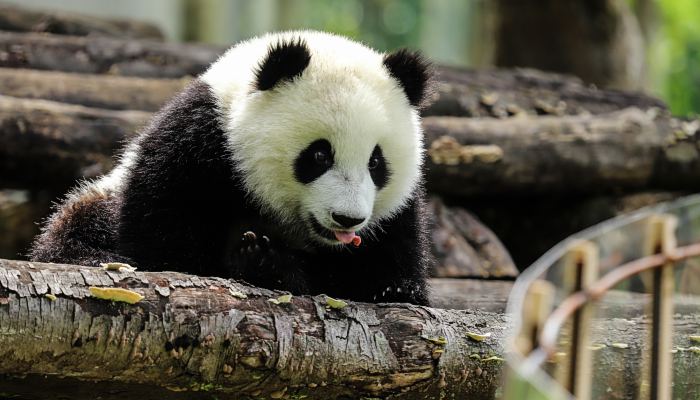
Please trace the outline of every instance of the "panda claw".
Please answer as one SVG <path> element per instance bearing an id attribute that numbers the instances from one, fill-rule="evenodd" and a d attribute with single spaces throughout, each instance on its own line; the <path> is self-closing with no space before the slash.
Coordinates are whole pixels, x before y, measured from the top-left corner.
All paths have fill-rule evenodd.
<path id="1" fill-rule="evenodd" d="M 254 242 L 257 238 L 256 234 L 254 232 L 250 231 L 246 231 L 243 235 L 243 240 L 247 241 L 248 242 Z"/>

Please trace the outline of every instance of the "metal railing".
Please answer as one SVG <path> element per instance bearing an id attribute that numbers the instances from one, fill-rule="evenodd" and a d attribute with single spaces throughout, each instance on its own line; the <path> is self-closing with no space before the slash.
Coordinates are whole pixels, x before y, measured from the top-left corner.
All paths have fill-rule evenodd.
<path id="1" fill-rule="evenodd" d="M 650 294 L 650 305 L 647 313 L 652 317 L 648 334 L 650 351 L 648 366 L 642 371 L 649 386 L 641 397 L 657 400 L 672 399 L 672 349 L 675 275 L 673 270 L 685 260 L 700 256 L 700 196 L 693 196 L 675 202 L 650 208 L 600 224 L 572 237 L 554 248 L 523 273 L 516 283 L 509 301 L 508 309 L 514 320 L 514 327 L 509 345 L 509 380 L 506 384 L 506 399 L 528 399 L 527 392 L 536 393 L 532 398 L 564 399 L 574 397 L 580 399 L 592 399 L 593 371 L 590 332 L 596 303 L 614 288 L 633 279 L 637 279 L 635 292 Z M 545 364 L 557 354 L 565 355 L 554 372 L 547 370 Z M 559 340 L 565 330 L 568 341 Z"/>

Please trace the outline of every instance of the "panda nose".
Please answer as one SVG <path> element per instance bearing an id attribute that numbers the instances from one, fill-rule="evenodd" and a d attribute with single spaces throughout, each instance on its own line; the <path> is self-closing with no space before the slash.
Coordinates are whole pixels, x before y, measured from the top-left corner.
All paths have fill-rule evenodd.
<path id="1" fill-rule="evenodd" d="M 355 218 L 335 213 L 331 213 L 332 220 L 344 228 L 350 228 L 354 226 L 359 225 L 366 220 L 363 218 Z"/>

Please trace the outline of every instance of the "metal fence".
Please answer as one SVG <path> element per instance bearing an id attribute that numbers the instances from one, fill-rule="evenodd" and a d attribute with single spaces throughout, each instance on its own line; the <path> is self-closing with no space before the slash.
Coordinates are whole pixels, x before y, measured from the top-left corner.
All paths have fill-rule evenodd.
<path id="1" fill-rule="evenodd" d="M 578 234 L 557 245 L 523 273 L 516 283 L 509 299 L 508 310 L 513 319 L 513 328 L 508 345 L 508 367 L 504 397 L 508 399 L 599 399 L 610 398 L 671 399 L 698 398 L 698 385 L 687 383 L 687 375 L 696 376 L 696 372 L 678 370 L 695 366 L 699 361 L 688 364 L 678 362 L 687 353 L 700 359 L 700 335 L 698 323 L 685 317 L 700 313 L 700 194 L 647 209 L 602 223 Z M 674 385 L 674 376 L 679 377 L 685 384 Z M 683 334 L 674 331 L 674 325 L 683 326 Z"/>

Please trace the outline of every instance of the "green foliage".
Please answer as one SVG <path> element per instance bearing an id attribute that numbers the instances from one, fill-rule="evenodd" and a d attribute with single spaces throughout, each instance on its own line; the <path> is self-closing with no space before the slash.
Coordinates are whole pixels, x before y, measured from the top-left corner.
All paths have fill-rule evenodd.
<path id="1" fill-rule="evenodd" d="M 287 21 L 281 21 L 284 29 L 309 28 L 332 32 L 353 38 L 367 43 L 380 50 L 386 50 L 404 46 L 416 47 L 419 40 L 419 17 L 421 13 L 421 0 L 311 0 L 297 1 L 287 9 L 298 15 L 294 16 L 288 14 Z"/>
<path id="2" fill-rule="evenodd" d="M 660 31 L 657 39 L 650 44 L 650 59 L 652 74 L 657 77 L 656 82 L 666 100 L 675 114 L 683 115 L 700 111 L 700 22 L 700 0 L 657 0 L 660 12 Z"/>

